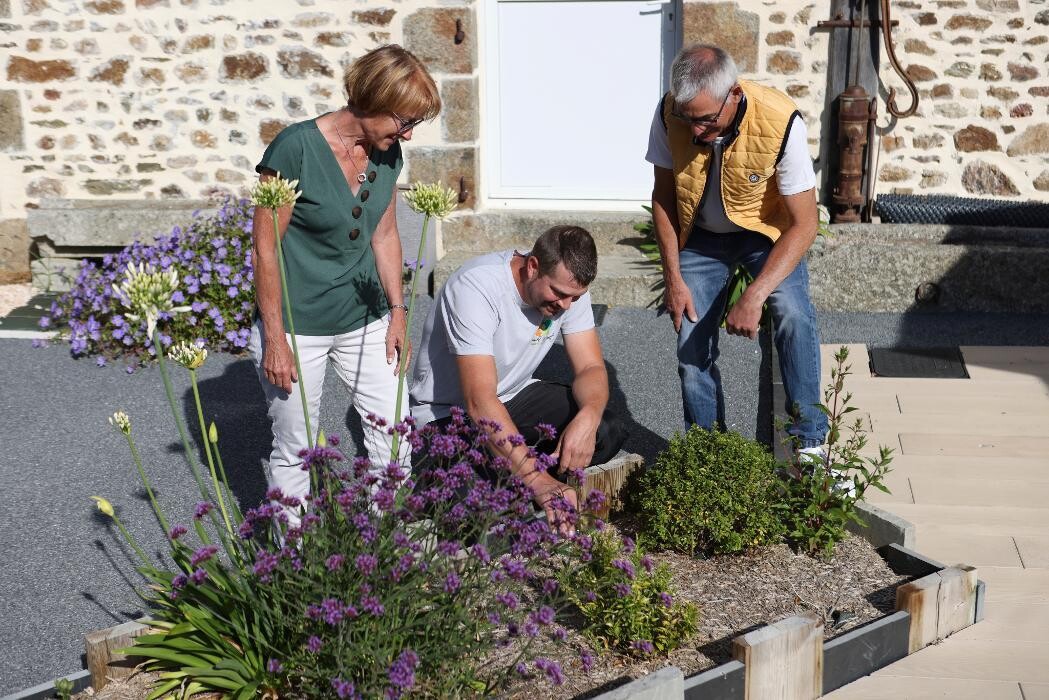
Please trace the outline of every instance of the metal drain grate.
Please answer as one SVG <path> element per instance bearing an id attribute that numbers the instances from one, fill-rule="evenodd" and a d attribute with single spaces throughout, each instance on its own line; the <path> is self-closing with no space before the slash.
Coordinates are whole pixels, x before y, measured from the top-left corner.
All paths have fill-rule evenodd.
<path id="1" fill-rule="evenodd" d="M 953 347 L 916 348 L 868 348 L 872 376 L 903 378 L 969 378 L 960 348 Z"/>

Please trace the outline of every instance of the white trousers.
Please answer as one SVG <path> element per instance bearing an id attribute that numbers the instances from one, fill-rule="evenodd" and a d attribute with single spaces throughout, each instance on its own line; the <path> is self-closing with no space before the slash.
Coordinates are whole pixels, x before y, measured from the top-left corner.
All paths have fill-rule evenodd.
<path id="1" fill-rule="evenodd" d="M 361 416 L 365 443 L 374 471 L 378 472 L 390 461 L 392 441 L 384 429 L 375 429 L 365 418 L 370 413 L 386 418 L 390 426 L 408 414 L 407 386 L 402 404 L 402 415 L 394 420 L 397 386 L 395 366 L 387 363 L 385 339 L 389 321 L 385 316 L 356 331 L 333 336 L 296 336 L 302 375 L 298 380 L 304 384 L 314 442 L 319 430 L 319 409 L 327 366 L 329 361 L 350 393 L 352 403 Z M 309 446 L 298 384 L 293 384 L 290 394 L 273 385 L 265 378 L 262 366 L 264 346 L 261 322 L 256 322 L 251 333 L 250 348 L 265 395 L 273 433 L 273 447 L 266 470 L 269 487 L 279 487 L 284 494 L 302 499 L 310 493 L 310 474 L 301 469 L 302 460 L 298 452 Z M 403 464 L 408 454 L 408 445 L 402 441 L 399 452 Z M 297 524 L 296 513 L 288 512 L 292 525 Z M 290 347 L 291 336 L 286 334 Z"/>

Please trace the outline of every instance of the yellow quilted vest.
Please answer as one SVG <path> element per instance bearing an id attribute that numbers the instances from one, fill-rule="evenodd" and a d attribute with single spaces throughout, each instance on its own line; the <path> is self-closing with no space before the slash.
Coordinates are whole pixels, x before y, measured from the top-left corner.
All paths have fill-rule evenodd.
<path id="1" fill-rule="evenodd" d="M 727 217 L 731 222 L 747 230 L 764 234 L 774 242 L 792 222 L 775 182 L 775 167 L 780 157 L 788 127 L 797 109 L 789 97 L 777 90 L 750 81 L 740 80 L 740 85 L 747 99 L 747 108 L 739 126 L 738 136 L 723 152 L 721 183 L 721 195 Z M 688 124 L 671 116 L 674 98 L 668 93 L 663 102 L 663 120 L 667 127 L 669 146 L 672 153 L 680 229 L 679 248 L 683 248 L 691 231 L 694 214 L 704 190 L 711 147 L 695 144 Z"/>

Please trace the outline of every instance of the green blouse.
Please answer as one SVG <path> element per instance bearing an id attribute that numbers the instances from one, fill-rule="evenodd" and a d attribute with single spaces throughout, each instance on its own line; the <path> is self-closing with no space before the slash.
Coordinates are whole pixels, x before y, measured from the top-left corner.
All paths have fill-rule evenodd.
<path id="1" fill-rule="evenodd" d="M 294 207 L 289 225 L 282 241 L 289 294 L 297 335 L 334 335 L 355 331 L 388 313 L 386 294 L 381 285 L 371 245 L 372 237 L 396 189 L 396 181 L 403 162 L 399 142 L 383 153 L 373 148 L 367 168 L 367 178 L 354 195 L 331 148 L 313 119 L 288 126 L 272 140 L 255 171 L 271 170 L 290 180 L 298 180 L 301 194 Z M 285 329 L 289 327 L 285 311 Z"/>

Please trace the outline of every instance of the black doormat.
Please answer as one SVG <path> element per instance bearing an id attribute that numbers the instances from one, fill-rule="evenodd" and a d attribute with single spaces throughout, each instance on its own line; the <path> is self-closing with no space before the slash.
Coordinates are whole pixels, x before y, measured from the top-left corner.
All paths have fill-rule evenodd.
<path id="1" fill-rule="evenodd" d="M 903 378 L 969 378 L 961 352 L 957 346 L 949 347 L 917 348 L 868 348 L 872 376 Z"/>

